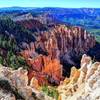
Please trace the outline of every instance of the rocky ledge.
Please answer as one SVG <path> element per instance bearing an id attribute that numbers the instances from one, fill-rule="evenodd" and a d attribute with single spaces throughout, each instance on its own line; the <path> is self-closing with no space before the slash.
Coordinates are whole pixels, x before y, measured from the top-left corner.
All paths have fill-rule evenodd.
<path id="1" fill-rule="evenodd" d="M 92 59 L 88 56 L 87 55 L 83 55 L 81 62 L 81 68 L 79 69 L 74 68 L 76 67 L 72 67 L 71 72 L 70 78 L 66 78 L 61 84 L 58 88 L 59 93 L 60 95 L 59 100 L 100 100 L 100 62 L 96 62 L 94 63 Z"/>
<path id="2" fill-rule="evenodd" d="M 81 67 L 80 69 L 76 69 L 76 67 L 72 67 L 71 72 L 71 74 L 69 78 L 65 78 L 65 80 L 60 82 L 60 84 L 57 88 L 58 94 L 59 92 L 59 96 L 57 100 L 100 100 L 100 62 L 94 62 L 90 57 L 85 54 L 82 56 L 81 63 Z M 38 81 L 35 76 L 33 77 L 32 78 L 30 82 L 29 81 L 28 74 L 27 70 L 20 68 L 17 70 L 13 70 L 10 68 L 5 67 L 1 65 L 0 66 L 0 99 L 9 100 L 56 100 L 48 96 L 42 92 L 41 87 L 38 83 Z"/>
<path id="3" fill-rule="evenodd" d="M 40 90 L 39 91 L 39 87 L 37 90 L 34 86 L 36 86 L 37 85 L 35 81 L 34 79 L 34 83 L 30 83 L 29 85 L 28 81 L 27 70 L 25 70 L 21 68 L 20 68 L 17 70 L 13 70 L 10 68 L 5 67 L 1 65 L 0 66 L 0 100 L 54 100 L 53 98 L 49 97 L 46 95 Z"/>

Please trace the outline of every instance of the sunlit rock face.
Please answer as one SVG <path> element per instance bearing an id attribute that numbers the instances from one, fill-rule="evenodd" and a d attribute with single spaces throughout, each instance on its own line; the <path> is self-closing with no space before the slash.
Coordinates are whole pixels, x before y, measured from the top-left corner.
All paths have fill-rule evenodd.
<path id="1" fill-rule="evenodd" d="M 33 19 L 28 19 L 30 20 L 21 20 L 20 22 L 20 20 L 16 22 L 16 23 L 20 24 L 26 28 L 30 29 L 31 30 L 33 31 L 31 32 L 36 32 L 40 30 L 46 30 L 46 27 L 41 23 L 37 20 Z"/>
<path id="2" fill-rule="evenodd" d="M 24 100 L 22 98 L 26 99 L 27 100 L 30 98 L 32 98 L 32 91 L 31 87 L 28 87 L 28 80 L 27 71 L 22 69 L 22 68 L 17 69 L 19 70 L 12 70 L 6 67 L 1 66 L 0 72 L 1 72 L 0 78 L 2 83 L 2 81 L 8 81 L 9 85 L 8 88 L 10 85 L 11 89 L 9 91 L 11 90 L 11 93 L 15 96 L 16 96 L 14 91 L 17 89 L 17 91 L 20 96 L 20 97 L 16 99 L 20 99 Z M 6 84 L 7 83 L 3 84 L 6 85 Z M 10 100 L 9 97 L 8 100 Z"/>
<path id="3" fill-rule="evenodd" d="M 70 72 L 69 74 L 71 66 L 76 65 L 74 66 L 79 66 L 80 58 L 83 55 L 81 54 L 87 53 L 87 51 L 95 45 L 95 40 L 93 36 L 92 36 L 85 30 L 79 27 L 67 27 L 64 25 L 59 25 L 57 26 L 56 26 L 48 32 L 43 33 L 41 38 L 40 45 L 39 45 L 42 49 L 43 51 L 47 51 L 49 56 L 52 58 L 50 59 L 55 59 L 55 58 L 59 60 L 60 60 L 60 61 L 63 65 L 63 75 L 66 76 L 66 75 L 69 76 Z"/>
<path id="4" fill-rule="evenodd" d="M 21 55 L 25 58 L 27 63 L 30 67 L 29 66 L 29 71 L 28 73 L 30 81 L 34 75 L 38 81 L 39 79 L 39 84 L 43 84 L 52 83 L 56 84 L 56 85 L 60 83 L 60 82 L 63 78 L 63 76 L 69 76 L 71 68 L 73 65 L 77 67 L 80 61 L 80 56 L 81 58 L 82 54 L 87 53 L 87 51 L 95 45 L 95 41 L 94 37 L 90 35 L 87 31 L 79 27 L 75 27 L 62 25 L 55 25 L 47 31 L 41 31 L 38 35 L 35 42 L 28 45 L 27 44 L 25 50 L 21 52 Z M 48 81 L 49 79 L 49 83 Z"/>
<path id="5" fill-rule="evenodd" d="M 75 63 L 75 62 L 71 57 L 75 55 L 76 56 L 86 53 L 89 49 L 90 48 L 91 48 L 95 45 L 95 41 L 94 37 L 90 35 L 87 31 L 79 27 L 68 27 L 64 25 L 58 25 L 54 27 L 48 31 L 44 32 L 41 32 L 40 39 L 36 44 L 35 42 L 35 47 L 38 48 L 42 48 L 42 50 L 47 51 L 51 58 L 53 59 L 55 58 L 60 59 L 60 57 L 70 64 L 74 65 Z"/>
<path id="6" fill-rule="evenodd" d="M 59 90 L 61 100 L 100 100 L 100 62 L 97 62 L 93 63 L 90 57 L 86 55 L 83 55 L 82 57 L 81 64 L 81 68 L 79 70 L 74 67 L 71 70 L 71 74 L 70 78 L 66 78 L 62 84 L 61 82 L 61 84 L 58 88 L 58 92 Z"/>
<path id="7" fill-rule="evenodd" d="M 53 84 L 57 84 L 58 85 L 59 84 L 61 79 L 62 79 L 62 65 L 61 65 L 59 60 L 55 59 L 53 59 L 53 60 L 46 56 L 41 55 L 39 56 L 34 59 L 28 59 L 27 62 L 29 64 L 30 68 L 28 76 L 29 76 L 29 80 L 33 79 L 32 78 L 32 77 L 36 77 L 37 80 L 38 78 L 38 84 L 43 85 L 49 84 L 49 83 Z"/>
<path id="8" fill-rule="evenodd" d="M 29 85 L 28 80 L 29 80 L 28 77 L 28 71 L 21 68 L 20 68 L 17 70 L 13 70 L 9 68 L 5 67 L 1 65 L 0 66 L 0 100 L 55 100 L 53 99 L 50 97 L 49 97 L 42 92 L 41 91 L 38 86 L 37 88 L 35 85 L 37 85 L 36 82 L 37 81 L 33 79 L 31 83 Z"/>

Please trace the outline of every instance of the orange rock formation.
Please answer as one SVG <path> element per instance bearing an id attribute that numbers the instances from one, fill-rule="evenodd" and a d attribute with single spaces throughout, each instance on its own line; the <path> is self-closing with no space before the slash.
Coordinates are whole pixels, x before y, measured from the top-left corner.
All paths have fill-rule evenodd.
<path id="1" fill-rule="evenodd" d="M 39 82 L 39 84 L 47 84 L 48 82 L 51 83 L 59 84 L 59 83 L 63 77 L 62 74 L 64 67 L 68 67 L 67 66 L 63 66 L 60 64 L 60 60 L 65 61 L 65 63 L 72 64 L 70 65 L 75 65 L 75 61 L 73 60 L 73 56 L 75 60 L 76 55 L 78 57 L 84 53 L 85 53 L 91 48 L 95 45 L 95 40 L 93 36 L 92 36 L 85 30 L 79 27 L 68 27 L 64 25 L 56 25 L 48 31 L 42 32 L 39 33 L 41 34 L 37 37 L 37 41 L 35 43 L 31 43 L 27 48 L 27 49 L 21 52 L 21 55 L 25 58 L 27 63 L 29 66 L 29 79 L 31 80 L 33 76 L 35 76 Z M 36 51 L 37 49 L 41 49 L 40 50 L 37 54 Z M 47 52 L 47 55 L 44 55 L 43 52 Z M 75 74 L 75 78 L 77 75 L 78 74 Z M 66 71 L 67 73 L 67 70 Z"/>
<path id="2" fill-rule="evenodd" d="M 60 94 L 60 99 L 63 100 L 99 100 L 100 98 L 100 84 L 99 86 L 100 82 L 100 62 L 97 62 L 93 63 L 91 58 L 89 56 L 85 55 L 82 56 L 81 64 L 81 68 L 80 69 L 76 69 L 74 66 L 71 70 L 71 74 L 70 78 L 66 78 L 63 83 L 59 86 L 58 85 L 58 90 Z"/>

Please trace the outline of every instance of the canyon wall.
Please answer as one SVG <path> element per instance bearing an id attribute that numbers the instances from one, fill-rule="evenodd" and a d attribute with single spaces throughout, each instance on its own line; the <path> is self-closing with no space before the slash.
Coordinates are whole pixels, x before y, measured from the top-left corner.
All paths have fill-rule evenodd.
<path id="1" fill-rule="evenodd" d="M 66 77 L 64 81 L 60 81 L 60 85 L 57 88 L 58 93 L 59 91 L 59 96 L 58 100 L 99 100 L 100 98 L 100 66 L 100 62 L 94 62 L 90 57 L 85 54 L 82 56 L 81 63 L 81 68 L 79 69 L 74 68 L 76 67 L 72 67 L 71 72 L 71 74 L 69 78 Z M 36 78 L 35 75 L 32 78 L 30 82 L 29 83 L 28 71 L 23 69 L 24 68 L 19 68 L 18 70 L 14 70 L 10 68 L 0 65 L 0 98 L 12 100 L 18 100 L 16 99 L 27 100 L 56 100 L 50 97 L 49 97 L 41 91 L 41 87 Z M 39 79 L 40 81 L 42 76 L 38 76 L 41 78 Z"/>
<path id="2" fill-rule="evenodd" d="M 61 84 L 58 88 L 58 90 L 60 94 L 59 100 L 99 100 L 100 98 L 100 84 L 99 86 L 100 82 L 100 62 L 96 62 L 94 63 L 90 57 L 86 55 L 83 55 L 81 61 L 81 67 L 80 69 L 76 69 L 74 66 L 71 70 L 71 73 L 70 78 L 66 78 Z"/>
<path id="3" fill-rule="evenodd" d="M 77 66 L 75 67 L 79 66 L 79 62 L 82 55 L 82 54 L 87 53 L 87 51 L 95 45 L 95 41 L 94 37 L 90 35 L 87 31 L 79 27 L 75 27 L 62 25 L 55 25 L 55 26 L 51 28 L 47 31 L 41 31 L 37 37 L 35 42 L 34 43 L 30 43 L 30 45 L 27 45 L 25 50 L 23 50 L 20 54 L 25 58 L 27 63 L 29 66 L 29 76 L 30 80 L 33 76 L 37 76 L 36 77 L 39 81 L 41 76 L 41 80 L 39 83 L 47 84 L 49 79 L 50 82 L 49 83 L 59 84 L 62 79 L 63 81 L 63 76 L 69 76 L 70 74 L 70 70 L 73 65 Z"/>

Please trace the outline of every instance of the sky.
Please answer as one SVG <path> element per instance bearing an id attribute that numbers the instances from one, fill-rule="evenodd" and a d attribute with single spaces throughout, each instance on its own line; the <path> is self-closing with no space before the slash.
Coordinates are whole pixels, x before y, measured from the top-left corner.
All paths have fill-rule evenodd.
<path id="1" fill-rule="evenodd" d="M 27 7 L 56 7 L 71 8 L 84 8 L 82 7 L 91 8 L 100 8 L 100 0 L 0 0 L 0 7 L 10 7 L 14 6 Z"/>

